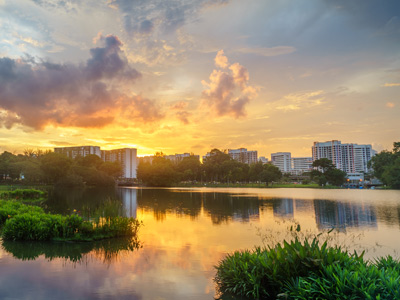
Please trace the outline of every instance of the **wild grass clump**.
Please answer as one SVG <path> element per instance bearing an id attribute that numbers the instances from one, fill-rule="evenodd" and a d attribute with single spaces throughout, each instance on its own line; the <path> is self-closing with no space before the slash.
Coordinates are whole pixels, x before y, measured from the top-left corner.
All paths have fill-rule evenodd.
<path id="1" fill-rule="evenodd" d="M 116 217 L 100 218 L 94 221 L 85 221 L 79 216 L 74 214 L 67 216 L 46 213 L 39 207 L 25 205 L 14 201 L 0 201 L 0 225 L 2 225 L 2 238 L 6 240 L 28 240 L 32 241 L 63 240 L 86 241 L 118 237 L 131 236 L 135 236 L 140 226 L 140 222 L 133 218 Z"/>
<path id="2" fill-rule="evenodd" d="M 318 239 L 314 238 L 311 243 L 306 239 L 303 243 L 296 239 L 289 243 L 284 240 L 283 245 L 278 244 L 274 247 L 257 248 L 253 251 L 241 251 L 229 255 L 216 266 L 217 272 L 215 280 L 222 295 L 232 295 L 244 297 L 251 299 L 275 299 L 279 298 L 286 299 L 400 299 L 400 262 L 390 257 L 380 259 L 375 262 L 364 261 L 363 254 L 359 255 L 355 252 L 351 254 L 340 247 L 329 247 L 325 241 L 321 246 Z"/>
<path id="3" fill-rule="evenodd" d="M 10 200 L 12 199 L 23 202 L 34 202 L 44 200 L 47 196 L 47 192 L 39 190 L 33 189 L 15 189 L 17 190 L 9 191 L 5 191 L 0 193 L 0 199 Z"/>

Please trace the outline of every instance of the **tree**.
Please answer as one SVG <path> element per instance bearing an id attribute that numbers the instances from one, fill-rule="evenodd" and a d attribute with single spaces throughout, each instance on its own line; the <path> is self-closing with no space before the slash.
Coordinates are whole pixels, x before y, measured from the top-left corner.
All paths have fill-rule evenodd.
<path id="1" fill-rule="evenodd" d="M 180 172 L 183 180 L 188 181 L 186 180 L 192 181 L 197 180 L 200 178 L 201 174 L 201 164 L 199 160 L 196 156 L 192 155 L 188 157 L 184 157 L 176 166 L 176 170 Z"/>
<path id="2" fill-rule="evenodd" d="M 388 166 L 385 167 L 382 176 L 382 180 L 387 184 L 396 189 L 400 189 L 400 157 L 398 157 L 392 165 Z"/>
<path id="3" fill-rule="evenodd" d="M 390 186 L 394 188 L 400 188 L 399 180 L 400 174 L 399 166 L 400 162 L 400 142 L 393 142 L 393 151 L 387 151 L 385 150 L 376 155 L 372 158 L 368 164 L 368 166 L 373 168 L 373 175 L 383 182 L 385 184 Z"/>
<path id="4" fill-rule="evenodd" d="M 55 183 L 68 175 L 70 168 L 72 164 L 72 160 L 65 155 L 53 152 L 51 152 L 42 156 L 40 161 L 41 165 L 40 166 L 43 172 L 45 177 L 49 183 Z"/>
<path id="5" fill-rule="evenodd" d="M 334 169 L 330 169 L 325 173 L 324 174 L 325 176 L 327 181 L 332 185 L 337 186 L 339 186 L 343 185 L 346 181 L 346 176 L 347 176 L 346 172 L 343 171 L 336 168 L 332 168 Z"/>
<path id="6" fill-rule="evenodd" d="M 320 158 L 322 159 L 315 160 L 312 165 L 315 168 L 317 168 L 323 171 L 321 172 L 324 173 L 331 169 L 335 168 L 331 160 L 330 160 L 326 158 Z"/>
<path id="7" fill-rule="evenodd" d="M 179 174 L 174 169 L 174 167 L 171 161 L 161 156 L 155 156 L 151 164 L 147 162 L 141 162 L 138 167 L 137 174 L 138 179 L 147 185 L 152 186 L 158 186 L 162 187 L 167 186 L 171 186 L 176 183 L 179 179 Z"/>
<path id="8" fill-rule="evenodd" d="M 263 171 L 260 173 L 259 178 L 261 182 L 265 182 L 268 187 L 269 182 L 275 181 L 279 180 L 282 176 L 282 174 L 278 167 L 270 163 L 268 163 L 263 165 Z"/>

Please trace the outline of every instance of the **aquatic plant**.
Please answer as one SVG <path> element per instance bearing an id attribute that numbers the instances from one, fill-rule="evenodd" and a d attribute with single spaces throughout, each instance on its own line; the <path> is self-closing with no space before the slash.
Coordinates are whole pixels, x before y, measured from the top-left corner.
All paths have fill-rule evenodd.
<path id="1" fill-rule="evenodd" d="M 364 261 L 363 254 L 358 255 L 356 251 L 352 254 L 340 247 L 329 247 L 326 242 L 320 244 L 317 237 L 310 242 L 306 239 L 303 243 L 296 239 L 290 242 L 284 242 L 273 247 L 256 248 L 252 251 L 238 251 L 228 255 L 216 267 L 217 273 L 214 279 L 222 296 L 232 295 L 245 297 L 251 299 L 274 299 L 278 298 L 287 299 L 400 299 L 400 276 L 399 272 L 400 262 L 390 257 L 379 259 L 375 262 Z"/>

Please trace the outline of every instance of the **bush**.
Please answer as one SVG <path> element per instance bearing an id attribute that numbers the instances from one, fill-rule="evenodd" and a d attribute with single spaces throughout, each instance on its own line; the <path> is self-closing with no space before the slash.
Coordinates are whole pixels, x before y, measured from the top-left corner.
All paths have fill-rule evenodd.
<path id="1" fill-rule="evenodd" d="M 28 200 L 39 199 L 43 198 L 47 196 L 47 192 L 42 191 L 33 189 L 15 189 L 17 190 L 2 192 L 0 195 L 0 199 L 4 199 Z"/>
<path id="2" fill-rule="evenodd" d="M 253 251 L 248 251 L 236 252 L 228 256 L 218 264 L 215 280 L 221 293 L 247 297 L 254 299 L 276 299 L 277 296 L 284 291 L 286 282 L 293 282 L 300 278 L 318 278 L 323 271 L 325 271 L 327 266 L 335 266 L 339 269 L 355 268 L 355 266 L 364 264 L 363 258 L 363 254 L 359 256 L 355 253 L 351 255 L 339 247 L 328 247 L 326 242 L 320 246 L 316 237 L 310 244 L 306 239 L 303 244 L 297 238 L 289 243 L 285 241 L 283 245 L 279 244 L 273 248 L 257 248 Z"/>
<path id="3" fill-rule="evenodd" d="M 0 226 L 5 223 L 7 219 L 11 218 L 18 214 L 28 213 L 32 212 L 33 213 L 37 212 L 38 213 L 42 213 L 44 212 L 42 208 L 35 206 L 24 205 L 24 204 L 14 201 L 10 201 L 0 200 Z"/>

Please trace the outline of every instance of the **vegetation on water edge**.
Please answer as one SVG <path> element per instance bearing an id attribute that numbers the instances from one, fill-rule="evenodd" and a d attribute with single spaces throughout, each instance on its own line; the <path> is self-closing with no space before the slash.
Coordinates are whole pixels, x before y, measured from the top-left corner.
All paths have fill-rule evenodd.
<path id="1" fill-rule="evenodd" d="M 260 248 L 250 251 L 235 252 L 229 255 L 216 266 L 217 272 L 215 279 L 222 299 L 230 295 L 244 297 L 248 299 L 373 299 L 400 299 L 400 261 L 394 260 L 391 256 L 379 258 L 375 261 L 364 261 L 363 254 L 359 255 L 355 252 L 351 254 L 340 247 L 329 247 L 326 242 L 321 245 L 316 237 L 310 243 L 307 239 L 302 243 L 297 238 L 289 243 L 285 241 L 273 247 Z"/>
<path id="2" fill-rule="evenodd" d="M 56 240 L 87 241 L 126 236 L 136 236 L 138 230 L 140 226 L 140 222 L 133 218 L 119 217 L 98 217 L 92 221 L 84 221 L 83 218 L 75 214 L 66 216 L 45 213 L 42 208 L 23 204 L 15 201 L 0 200 L 0 226 L 2 226 L 1 233 L 2 238 L 6 240 L 35 240 L 39 241 L 52 240 Z"/>
<path id="3" fill-rule="evenodd" d="M 36 202 L 44 200 L 47 196 L 47 192 L 39 190 L 33 189 L 15 189 L 17 190 L 10 191 L 6 191 L 0 192 L 0 199 L 13 199 L 24 202 Z"/>
<path id="4" fill-rule="evenodd" d="M 182 182 L 182 183 L 175 185 L 178 187 L 205 187 L 238 188 L 309 188 L 332 189 L 337 189 L 341 187 L 336 186 L 326 185 L 322 187 L 315 183 L 308 183 L 304 184 L 300 183 L 273 183 L 268 186 L 262 183 L 228 183 L 202 183 L 198 182 L 194 183 L 189 182 L 189 183 Z"/>

